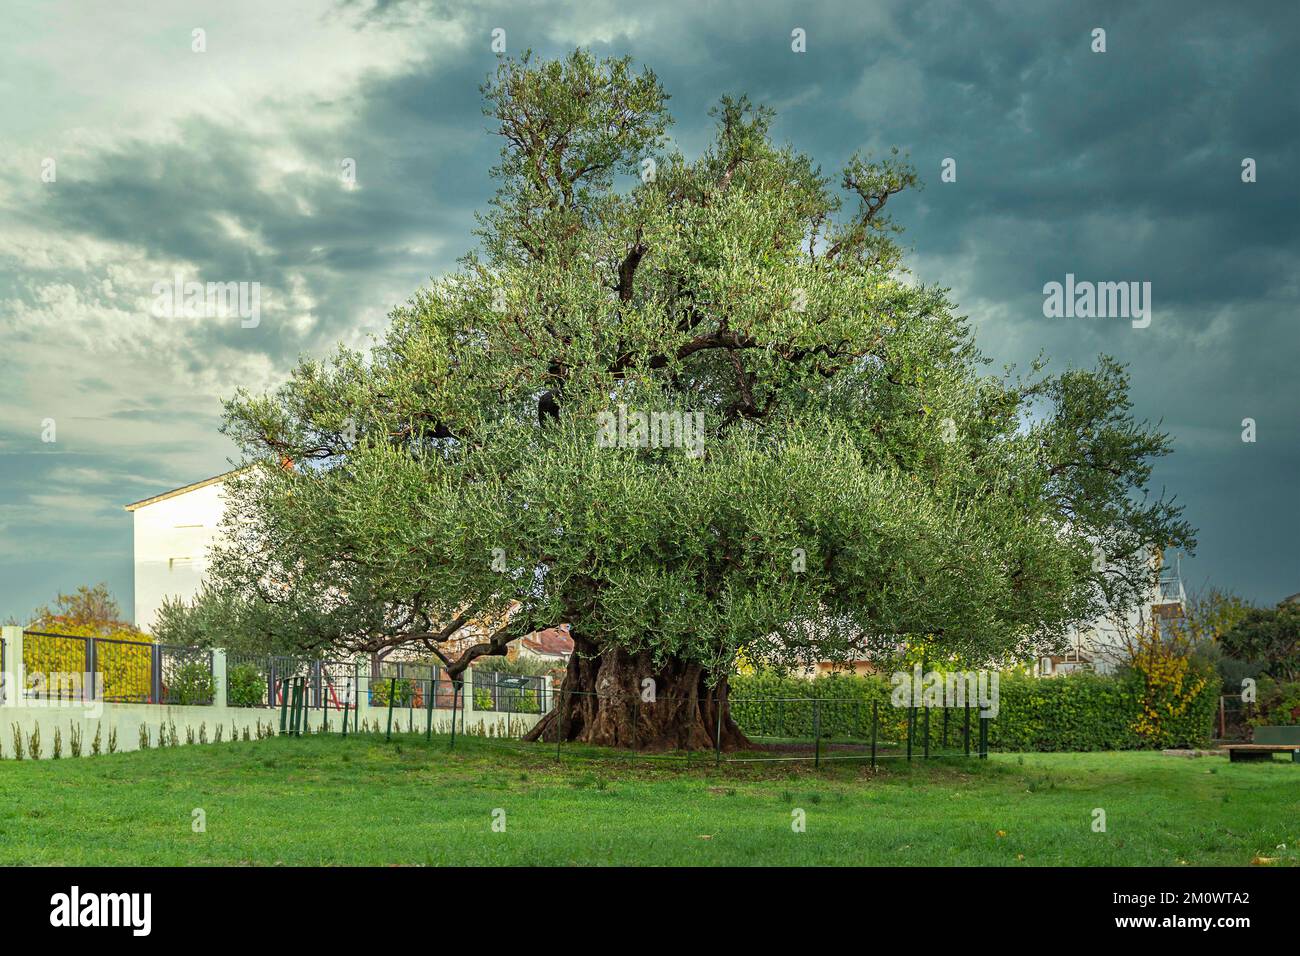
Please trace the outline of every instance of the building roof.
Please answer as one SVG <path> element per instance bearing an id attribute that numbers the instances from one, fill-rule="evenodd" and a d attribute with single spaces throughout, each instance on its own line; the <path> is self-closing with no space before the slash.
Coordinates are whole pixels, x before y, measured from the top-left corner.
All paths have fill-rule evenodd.
<path id="1" fill-rule="evenodd" d="M 124 506 L 126 511 L 133 512 L 141 508 L 193 491 L 221 482 L 242 470 L 237 468 L 224 473 L 165 492 Z"/>
<path id="2" fill-rule="evenodd" d="M 569 625 L 565 624 L 529 634 L 520 639 L 522 645 L 534 653 L 555 656 L 566 656 L 572 653 L 574 649 L 574 643 L 569 634 Z"/>

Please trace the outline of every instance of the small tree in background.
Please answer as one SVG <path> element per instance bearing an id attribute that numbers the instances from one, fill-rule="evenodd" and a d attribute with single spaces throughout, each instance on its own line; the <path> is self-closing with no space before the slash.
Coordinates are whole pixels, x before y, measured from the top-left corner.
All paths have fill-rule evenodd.
<path id="1" fill-rule="evenodd" d="M 149 698 L 152 658 L 149 646 L 154 638 L 122 619 L 121 609 L 105 582 L 92 586 L 80 586 L 72 593 L 59 593 L 53 602 L 33 610 L 28 630 L 69 637 L 65 642 L 54 638 L 33 639 L 24 643 L 24 667 L 28 674 L 84 674 L 87 662 L 85 641 L 72 638 L 102 638 L 121 643 L 99 645 L 100 651 L 96 659 L 104 696 L 109 699 L 144 700 Z"/>
<path id="2" fill-rule="evenodd" d="M 1266 674 L 1280 681 L 1294 681 L 1300 678 L 1300 603 L 1284 602 L 1273 608 L 1249 608 L 1219 639 L 1224 652 L 1239 660 L 1260 662 Z"/>
<path id="3" fill-rule="evenodd" d="M 123 619 L 120 606 L 106 584 L 102 582 L 93 586 L 81 586 L 71 593 L 59 593 L 52 603 L 39 607 L 32 612 L 29 629 L 80 636 L 99 636 L 150 642 L 151 638 Z"/>

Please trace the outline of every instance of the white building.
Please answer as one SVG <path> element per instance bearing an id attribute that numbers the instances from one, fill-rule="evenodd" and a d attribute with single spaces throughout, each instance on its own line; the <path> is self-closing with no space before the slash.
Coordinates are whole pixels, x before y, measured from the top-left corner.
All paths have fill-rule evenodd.
<path id="1" fill-rule="evenodd" d="M 1181 618 L 1186 611 L 1186 595 L 1182 581 L 1178 559 L 1171 565 L 1166 565 L 1162 554 L 1156 554 L 1152 562 L 1153 578 L 1151 589 L 1142 603 L 1124 615 L 1103 616 L 1072 631 L 1069 637 L 1069 648 L 1065 654 L 1040 658 L 1035 669 L 1038 676 L 1053 676 L 1081 670 L 1091 670 L 1101 673 L 1110 673 L 1129 660 L 1130 643 L 1136 635 L 1149 628 L 1153 621 L 1159 622 L 1163 632 L 1165 624 Z"/>
<path id="2" fill-rule="evenodd" d="M 192 598 L 198 594 L 207 568 L 210 547 L 219 534 L 225 507 L 224 482 L 233 472 L 226 473 L 124 506 L 133 516 L 134 558 L 134 624 L 143 631 L 151 631 L 164 597 Z"/>

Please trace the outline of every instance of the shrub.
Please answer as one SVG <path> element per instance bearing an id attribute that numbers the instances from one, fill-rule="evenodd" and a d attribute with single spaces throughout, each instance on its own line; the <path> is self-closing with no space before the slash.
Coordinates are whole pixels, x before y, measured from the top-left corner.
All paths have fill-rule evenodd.
<path id="1" fill-rule="evenodd" d="M 169 702 L 184 705 L 210 704 L 213 699 L 213 682 L 210 667 L 207 663 L 191 661 L 183 664 L 172 674 L 165 692 L 165 697 Z"/>
<path id="2" fill-rule="evenodd" d="M 1300 681 L 1292 682 L 1281 682 L 1264 676 L 1257 684 L 1257 707 L 1248 722 L 1254 727 L 1283 725 L 1290 726 L 1300 724 Z"/>
<path id="3" fill-rule="evenodd" d="M 1207 745 L 1213 732 L 1219 686 L 1209 667 L 1202 674 L 1194 663 L 1195 674 L 1183 686 L 1196 692 L 1186 695 L 1183 708 L 1167 707 L 1156 733 L 1142 734 L 1138 729 L 1148 691 L 1143 674 L 1131 669 L 1112 676 L 1085 672 L 1050 678 L 1035 678 L 1016 671 L 999 675 L 999 711 L 989 722 L 989 748 L 1010 751 L 1088 751 Z M 809 680 L 759 672 L 730 679 L 731 714 L 743 732 L 752 737 L 811 739 L 816 713 L 823 739 L 870 739 L 873 702 L 878 716 L 878 739 L 882 745 L 906 741 L 908 709 L 894 707 L 890 700 L 891 684 L 886 676 L 829 675 Z M 947 708 L 930 714 L 929 729 L 931 752 L 961 749 L 964 717 L 962 710 Z M 917 749 L 924 746 L 925 710 L 919 709 L 914 734 Z M 972 750 L 978 738 L 977 714 L 972 711 L 970 729 Z"/>
<path id="4" fill-rule="evenodd" d="M 242 663 L 229 668 L 227 675 L 227 704 L 233 707 L 248 707 L 259 706 L 266 700 L 267 688 L 267 679 L 255 664 Z"/>
<path id="5" fill-rule="evenodd" d="M 1207 697 L 1218 698 L 1221 680 L 1216 669 L 1204 657 L 1187 653 L 1188 644 L 1177 635 L 1166 639 L 1155 626 L 1150 632 L 1139 635 L 1130 671 L 1124 672 L 1123 678 L 1135 679 L 1138 697 L 1138 713 L 1134 721 L 1134 730 L 1145 740 L 1159 747 L 1186 746 L 1208 741 L 1208 735 L 1196 732 Z M 1212 708 L 1204 715 L 1207 722 L 1212 721 Z"/>
<path id="6" fill-rule="evenodd" d="M 394 682 L 391 678 L 379 678 L 371 680 L 371 706 L 388 706 L 390 690 L 392 690 L 392 702 L 394 707 L 405 707 L 412 704 L 414 697 L 414 685 L 410 679 L 398 679 Z"/>

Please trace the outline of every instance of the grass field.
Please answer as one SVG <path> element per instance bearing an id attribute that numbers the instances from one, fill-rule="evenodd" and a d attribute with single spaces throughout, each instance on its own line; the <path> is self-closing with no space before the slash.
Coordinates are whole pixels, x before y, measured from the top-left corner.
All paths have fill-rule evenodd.
<path id="1" fill-rule="evenodd" d="M 463 737 L 450 753 L 445 740 L 384 739 L 363 735 L 228 743 L 53 761 L 0 761 L 0 865 L 378 864 L 889 865 L 1298 865 L 1300 859 L 1300 766 L 1285 762 L 1231 765 L 1223 758 L 1185 759 L 1145 753 L 991 755 L 990 759 L 907 764 L 895 759 L 875 775 L 863 763 L 723 765 L 629 759 L 575 747 L 558 763 L 553 750 Z M 1094 807 L 1106 811 L 1106 832 L 1093 832 Z M 806 815 L 806 833 L 791 829 L 796 808 Z M 205 812 L 206 833 L 192 830 L 195 809 Z M 504 832 L 492 830 L 496 810 L 504 810 Z"/>

